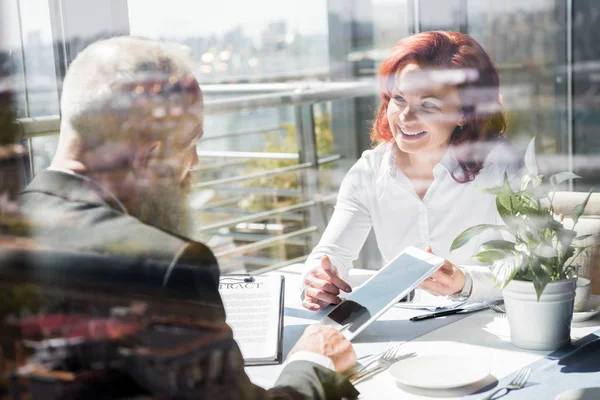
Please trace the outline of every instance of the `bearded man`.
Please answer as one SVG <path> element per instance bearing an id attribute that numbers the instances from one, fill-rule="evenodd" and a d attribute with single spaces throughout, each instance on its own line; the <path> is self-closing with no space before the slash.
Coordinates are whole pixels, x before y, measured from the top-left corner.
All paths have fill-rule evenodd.
<path id="1" fill-rule="evenodd" d="M 191 187 L 190 172 L 197 163 L 196 143 L 202 135 L 203 117 L 203 101 L 199 86 L 191 71 L 189 56 L 183 47 L 135 37 L 119 37 L 95 43 L 84 50 L 70 65 L 62 88 L 60 137 L 57 151 L 49 168 L 38 173 L 20 195 L 21 212 L 28 218 L 36 243 L 61 250 L 139 259 L 139 284 L 159 287 L 157 295 L 174 295 L 197 303 L 196 318 L 212 323 L 226 321 L 223 306 L 218 290 L 219 271 L 216 259 L 207 247 L 189 239 L 190 215 L 186 212 L 187 196 Z M 350 343 L 337 331 L 321 325 L 313 325 L 307 329 L 292 351 L 295 356 L 284 369 L 275 388 L 267 391 L 251 384 L 241 365 L 234 371 L 220 373 L 229 356 L 208 369 L 216 382 L 226 375 L 236 379 L 225 386 L 229 394 L 220 393 L 220 398 L 355 398 L 358 393 L 344 377 L 336 373 L 347 369 L 355 363 L 355 354 Z M 128 271 L 127 279 L 135 282 Z M 239 349 L 235 346 L 234 352 L 239 356 Z"/>

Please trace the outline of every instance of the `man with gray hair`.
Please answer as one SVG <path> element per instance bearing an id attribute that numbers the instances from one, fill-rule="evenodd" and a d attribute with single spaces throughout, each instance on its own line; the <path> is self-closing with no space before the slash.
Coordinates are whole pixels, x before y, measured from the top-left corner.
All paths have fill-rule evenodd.
<path id="1" fill-rule="evenodd" d="M 160 295 L 184 297 L 198 304 L 196 318 L 211 323 L 224 323 L 225 316 L 218 290 L 219 271 L 216 259 L 207 247 L 189 239 L 190 216 L 186 210 L 187 196 L 190 191 L 190 172 L 197 162 L 196 144 L 202 134 L 203 118 L 203 100 L 199 85 L 192 74 L 187 53 L 183 47 L 135 37 L 118 37 L 92 44 L 73 61 L 64 80 L 61 102 L 62 121 L 58 148 L 50 167 L 38 174 L 20 196 L 21 210 L 31 223 L 36 242 L 49 248 L 103 255 L 134 257 L 139 261 L 139 284 L 157 284 Z M 240 364 L 227 364 L 227 357 L 210 367 L 212 379 L 222 381 L 224 375 L 235 378 L 226 385 L 227 393 L 221 393 L 220 398 L 355 398 L 358 393 L 343 375 L 337 374 L 354 366 L 355 354 L 351 344 L 336 330 L 320 325 L 311 325 L 292 350 L 275 388 L 266 391 L 252 384 Z M 152 270 L 153 282 L 147 282 L 147 272 Z M 224 372 L 227 365 L 238 370 Z M 208 386 L 206 375 L 198 374 Z M 235 346 L 233 355 L 239 355 L 239 349 Z"/>

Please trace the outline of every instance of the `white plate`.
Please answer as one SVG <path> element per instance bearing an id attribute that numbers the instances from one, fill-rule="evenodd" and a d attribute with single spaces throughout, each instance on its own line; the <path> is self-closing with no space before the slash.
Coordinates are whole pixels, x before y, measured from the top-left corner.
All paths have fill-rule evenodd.
<path id="1" fill-rule="evenodd" d="M 463 357 L 458 356 L 424 356 L 404 359 L 397 362 L 389 368 L 389 372 L 394 379 L 399 383 L 409 386 L 428 389 L 443 389 L 454 388 L 468 385 L 479 381 L 485 378 L 489 375 L 489 366 L 481 360 L 476 358 Z"/>
<path id="2" fill-rule="evenodd" d="M 600 387 L 590 387 L 586 388 L 576 389 L 569 390 L 558 395 L 554 400 L 596 400 L 600 398 Z"/>
<path id="3" fill-rule="evenodd" d="M 573 322 L 582 322 L 590 319 L 594 317 L 598 314 L 600 314 L 600 295 L 592 295 L 585 310 L 578 312 L 573 312 Z"/>

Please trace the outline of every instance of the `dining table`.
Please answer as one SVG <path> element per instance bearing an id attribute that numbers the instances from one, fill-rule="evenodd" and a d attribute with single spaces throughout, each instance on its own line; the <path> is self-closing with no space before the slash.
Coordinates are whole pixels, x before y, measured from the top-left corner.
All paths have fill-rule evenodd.
<path id="1" fill-rule="evenodd" d="M 585 366 L 580 368 L 561 365 L 561 360 L 585 344 L 596 344 L 594 349 L 599 355 L 600 315 L 587 321 L 571 324 L 572 345 L 557 351 L 534 351 L 517 348 L 511 343 L 509 324 L 506 314 L 487 309 L 465 314 L 457 314 L 418 321 L 410 321 L 411 317 L 426 314 L 427 310 L 404 307 L 401 302 L 393 306 L 351 341 L 358 360 L 383 353 L 391 341 L 400 343 L 397 354 L 399 359 L 420 358 L 424 360 L 434 360 L 436 355 L 449 362 L 440 373 L 457 374 L 468 366 L 464 363 L 476 362 L 484 366 L 489 373 L 482 380 L 458 387 L 428 388 L 408 385 L 397 381 L 388 370 L 374 375 L 356 385 L 362 399 L 400 398 L 405 399 L 421 399 L 450 398 L 483 399 L 496 390 L 507 386 L 519 369 L 530 366 L 532 373 L 523 389 L 512 391 L 501 397 L 505 399 L 554 399 L 558 395 L 570 389 L 587 386 L 600 386 L 600 357 L 586 361 Z M 329 310 L 314 312 L 303 308 L 301 298 L 301 284 L 303 265 L 295 264 L 270 273 L 285 276 L 283 355 L 284 360 L 307 326 L 319 322 Z M 267 389 L 273 387 L 286 361 L 276 365 L 247 366 L 246 371 L 251 380 L 256 384 Z M 360 269 L 352 269 L 348 281 L 354 288 L 365 282 L 376 271 Z M 434 369 L 439 370 L 439 366 L 421 367 L 429 371 L 420 371 L 425 374 Z"/>

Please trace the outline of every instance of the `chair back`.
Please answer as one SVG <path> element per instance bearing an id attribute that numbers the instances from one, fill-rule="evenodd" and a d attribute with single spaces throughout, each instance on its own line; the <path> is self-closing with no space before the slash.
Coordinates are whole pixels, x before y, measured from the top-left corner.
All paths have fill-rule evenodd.
<path id="1" fill-rule="evenodd" d="M 593 193 L 582 216 L 580 217 L 575 229 L 578 235 L 584 235 L 591 234 L 592 236 L 582 241 L 583 245 L 592 244 L 585 253 L 577 257 L 574 263 L 580 265 L 579 275 L 590 279 L 592 283 L 592 294 L 600 294 L 600 193 Z M 562 214 L 564 218 L 563 222 L 566 228 L 571 228 L 573 225 L 572 217 L 574 208 L 583 202 L 588 194 L 584 192 L 556 192 L 553 201 L 555 213 L 558 215 Z"/>

